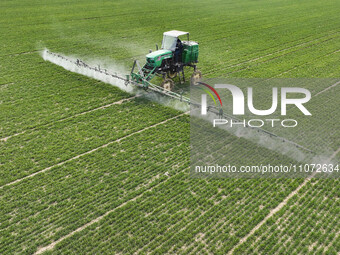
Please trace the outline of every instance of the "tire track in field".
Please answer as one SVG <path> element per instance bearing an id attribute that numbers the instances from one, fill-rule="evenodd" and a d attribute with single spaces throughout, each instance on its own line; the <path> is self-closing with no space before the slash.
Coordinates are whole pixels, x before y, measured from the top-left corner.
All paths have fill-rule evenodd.
<path id="1" fill-rule="evenodd" d="M 33 100 L 42 98 L 47 99 L 53 97 L 54 97 L 56 92 L 51 92 L 50 94 L 36 95 L 31 96 L 23 95 L 26 97 L 22 98 L 16 98 L 12 100 L 6 101 L 3 103 L 8 103 L 12 105 L 17 103 L 21 103 L 23 99 L 24 100 L 28 101 L 29 100 Z M 63 88 L 63 92 L 70 92 L 68 91 L 76 90 L 82 87 L 84 87 L 84 84 L 80 84 L 67 88 Z M 91 82 L 91 86 L 100 84 L 101 83 L 109 84 L 102 81 L 96 80 L 94 80 Z M 55 71 L 54 76 L 65 75 L 64 68 L 63 70 Z M 19 80 L 19 89 L 23 87 L 25 85 L 21 85 L 20 82 L 22 80 Z M 49 79 L 52 77 L 46 77 Z"/>
<path id="2" fill-rule="evenodd" d="M 322 38 L 331 36 L 340 33 L 340 31 L 334 30 L 330 30 L 326 32 L 330 32 L 328 34 L 324 34 L 318 38 L 314 38 L 311 35 L 306 36 L 293 40 L 284 42 L 283 44 L 277 45 L 257 51 L 258 53 L 261 52 L 271 49 L 276 48 L 280 46 L 288 44 L 292 44 L 296 42 L 301 42 L 301 43 L 294 45 L 288 47 L 283 49 L 279 49 L 272 53 L 267 53 L 270 55 L 274 54 L 278 52 L 303 45 L 308 43 L 322 39 Z M 204 36 L 200 38 L 203 39 L 208 38 L 208 40 L 202 40 L 201 43 L 210 44 L 208 43 L 224 40 L 227 38 L 224 35 L 222 38 L 216 39 L 210 39 L 210 37 L 209 36 L 205 37 Z M 145 56 L 145 54 L 141 55 L 134 55 L 119 59 L 122 60 L 134 59 L 136 58 Z M 229 61 L 237 61 L 241 59 L 239 58 L 232 58 L 234 59 L 229 59 Z M 252 59 L 248 60 L 243 60 L 243 62 L 241 63 L 245 63 L 252 60 Z M 302 41 L 306 39 L 311 39 L 309 38 L 313 38 L 312 40 L 311 40 L 304 42 Z M 268 55 L 266 54 L 256 58 L 262 58 Z M 211 69 L 214 70 L 219 70 L 222 68 L 214 68 L 216 69 Z M 221 62 L 218 64 L 222 64 L 225 62 Z M 207 73 L 205 74 L 210 74 L 211 72 Z"/>
<path id="3" fill-rule="evenodd" d="M 13 137 L 18 136 L 27 132 L 28 131 L 32 131 L 37 129 L 38 128 L 50 125 L 51 124 L 64 121 L 89 113 L 99 110 L 107 108 L 113 105 L 121 104 L 127 101 L 129 101 L 136 98 L 140 96 L 141 95 L 137 95 L 131 97 L 122 99 L 118 101 L 105 105 L 95 108 L 82 112 L 66 117 L 53 121 L 42 124 L 25 130 L 12 135 L 6 137 L 0 138 L 0 143 L 1 141 L 5 142 L 9 139 Z"/>
<path id="4" fill-rule="evenodd" d="M 291 72 L 293 70 L 297 69 L 297 68 L 305 65 L 310 63 L 314 61 L 314 60 L 312 61 L 308 61 L 299 65 L 294 66 L 294 67 L 289 69 L 286 71 L 280 73 L 272 77 L 273 78 L 281 76 L 284 74 Z M 318 58 L 321 58 L 329 56 L 336 53 L 340 52 L 340 50 L 335 50 L 337 51 L 334 51 L 330 53 L 328 53 Z"/>
<path id="5" fill-rule="evenodd" d="M 127 135 L 107 143 L 93 149 L 77 155 L 73 157 L 63 161 L 51 166 L 38 171 L 31 174 L 18 179 L 8 183 L 1 186 L 0 185 L 0 189 L 4 189 L 3 188 L 20 182 L 26 179 L 32 178 L 33 177 L 38 174 L 43 173 L 55 167 L 61 166 L 68 162 L 69 162 L 87 155 L 99 150 L 100 149 L 105 148 L 114 143 L 119 142 L 134 135 L 142 132 L 155 127 L 163 124 L 167 122 L 189 113 L 189 110 L 188 112 L 182 113 L 173 117 L 169 118 L 165 120 L 152 125 L 144 128 L 140 130 Z"/>
<path id="6" fill-rule="evenodd" d="M 287 73 L 288 73 L 293 70 L 308 64 L 312 62 L 313 61 L 307 61 L 307 62 L 297 65 L 292 68 L 291 68 L 286 71 L 280 73 L 271 77 L 267 78 L 266 81 L 269 80 L 273 79 L 277 77 L 279 77 Z M 336 53 L 340 52 L 340 50 L 337 50 L 326 54 L 320 57 L 326 57 Z"/>
<path id="7" fill-rule="evenodd" d="M 328 37 L 332 35 L 339 34 L 340 32 L 336 32 L 334 33 L 328 34 L 306 42 L 301 43 L 282 49 L 275 51 L 271 53 L 266 54 L 255 58 L 243 61 L 239 63 L 231 65 L 221 68 L 215 68 L 211 71 L 207 73 L 208 75 L 225 68 L 230 68 L 239 66 L 243 64 L 255 62 L 258 60 L 283 52 L 284 52 L 288 50 L 302 46 L 313 42 L 318 41 L 325 37 Z M 310 47 L 321 44 L 322 43 L 334 39 L 338 37 L 336 36 L 327 39 L 315 44 L 310 45 L 306 47 L 301 48 L 296 50 L 277 57 L 276 58 L 292 53 Z M 227 74 L 234 73 L 232 72 L 231 72 Z M 232 59 L 235 60 L 237 59 Z M 219 63 L 222 64 L 224 63 Z M 242 70 L 244 69 L 239 69 Z"/>
<path id="8" fill-rule="evenodd" d="M 320 42 L 318 43 L 312 44 L 301 48 L 295 49 L 297 50 L 290 51 L 281 55 L 271 58 L 262 62 L 260 62 L 256 64 L 257 66 L 263 64 L 267 63 L 274 60 L 297 52 L 303 50 L 320 45 L 323 43 L 333 40 L 333 39 L 337 39 L 337 37 L 333 38 L 331 38 Z M 249 65 L 247 66 L 242 68 L 231 72 L 227 72 L 226 74 L 232 74 L 237 73 L 244 70 L 249 69 L 250 66 Z M 256 62 L 256 60 L 254 61 L 248 61 L 251 62 Z M 274 54 L 270 54 L 272 55 L 276 54 L 275 52 Z M 238 66 L 239 66 L 239 64 L 235 65 Z M 262 59 L 262 56 L 261 58 L 258 59 Z M 268 56 L 270 56 L 269 54 Z M 233 65 L 232 67 L 234 67 Z"/>
<path id="9" fill-rule="evenodd" d="M 326 88 L 314 95 L 314 97 L 315 97 L 329 90 L 334 87 L 336 87 L 339 83 L 340 85 L 340 81 L 339 81 L 334 84 Z"/>
<path id="10" fill-rule="evenodd" d="M 157 185 L 153 186 L 137 196 L 129 200 L 124 202 L 118 206 L 106 212 L 102 215 L 96 218 L 82 226 L 55 241 L 44 247 L 40 247 L 34 254 L 35 255 L 42 254 L 43 252 L 52 250 L 58 244 L 64 240 L 83 230 L 88 227 L 98 222 L 111 213 L 118 209 L 123 207 L 130 202 L 134 202 L 138 199 L 142 197 L 146 192 L 150 192 L 151 191 L 165 182 L 178 175 L 182 173 L 184 171 L 181 171 L 174 175 L 157 184 Z M 158 175 L 153 177 L 148 184 L 149 188 L 150 187 L 154 181 L 160 178 L 160 177 L 159 173 Z M 174 117 L 176 118 L 185 114 L 187 114 L 187 112 Z"/>
<path id="11" fill-rule="evenodd" d="M 41 51 L 39 50 L 34 50 L 32 51 L 28 51 L 24 52 L 14 53 L 3 55 L 0 56 L 1 57 L 10 57 L 14 56 L 25 55 L 35 53 Z"/>
<path id="12" fill-rule="evenodd" d="M 335 31 L 328 34 L 326 34 L 317 38 L 313 38 L 312 40 L 306 42 L 302 42 L 303 40 L 311 37 L 313 36 L 308 36 L 304 37 L 294 40 L 286 42 L 284 43 L 287 44 L 293 43 L 295 42 L 301 42 L 302 43 L 295 45 L 291 46 L 284 49 L 280 49 L 272 53 L 269 53 L 265 55 L 256 58 L 262 58 L 267 56 L 268 55 L 272 55 L 278 52 L 286 50 L 292 48 L 297 47 L 300 45 L 306 44 L 310 42 L 318 40 L 322 38 L 330 36 L 336 34 L 340 33 L 339 31 Z M 133 60 L 137 58 L 145 57 L 145 54 L 141 54 L 143 55 L 134 55 L 127 57 L 121 58 L 118 60 Z M 223 38 L 211 40 L 207 40 L 203 42 L 207 44 L 213 42 L 224 40 L 225 37 L 223 37 Z M 276 45 L 274 46 L 257 51 L 258 52 L 260 52 L 275 48 L 276 47 L 280 45 Z M 238 58 L 232 58 L 234 59 L 229 59 L 229 61 L 236 61 L 241 60 Z M 252 60 L 253 59 L 246 59 L 248 60 L 244 60 L 240 63 L 245 63 Z M 215 68 L 217 69 L 216 70 L 220 70 L 220 68 Z M 214 70 L 215 70 L 215 69 L 211 69 Z M 211 72 L 207 73 L 208 74 Z"/>
<path id="13" fill-rule="evenodd" d="M 10 85 L 13 85 L 15 83 L 13 82 L 8 82 L 10 83 L 0 84 L 0 90 L 1 88 L 2 87 L 6 87 Z"/>
<path id="14" fill-rule="evenodd" d="M 299 43 L 299 44 L 288 47 L 284 49 L 277 50 L 277 51 L 260 56 L 252 59 L 243 61 L 237 64 L 230 65 L 225 68 L 233 67 L 236 67 L 246 63 L 251 63 L 266 57 L 274 55 L 281 52 L 307 44 L 312 42 L 317 41 L 325 37 L 327 37 L 338 34 L 340 33 L 339 30 L 335 32 L 331 33 L 306 42 Z M 15 55 L 15 56 L 19 55 L 32 53 L 39 52 L 39 49 L 35 51 L 25 52 L 13 54 L 8 55 Z M 137 56 L 126 57 L 128 58 L 123 58 L 123 60 L 129 59 L 133 59 L 137 57 L 146 56 L 144 55 L 135 55 Z M 206 73 L 208 75 L 212 73 L 217 70 L 221 70 L 221 68 L 216 68 Z M 309 37 L 305 37 L 300 39 L 288 42 L 289 43 L 297 41 L 300 41 Z M 231 74 L 246 69 L 246 68 L 231 72 L 226 74 Z M 238 60 L 236 59 L 231 59 L 231 61 L 234 60 Z M 40 98 L 40 96 L 36 97 L 34 98 Z M 268 49 L 263 49 L 266 50 L 271 48 L 266 48 Z M 14 102 L 18 101 L 19 100 L 15 100 Z M 335 36 L 334 38 L 330 38 L 332 39 L 336 38 Z M 272 60 L 271 58 L 269 61 Z"/>
<path id="15" fill-rule="evenodd" d="M 334 152 L 330 158 L 330 160 L 334 158 L 339 152 L 340 154 L 340 146 L 337 151 Z"/>
<path id="16" fill-rule="evenodd" d="M 282 72 L 267 79 L 265 80 L 267 81 L 283 75 L 284 74 L 288 73 L 293 70 L 298 68 L 299 67 L 306 65 L 310 63 L 311 63 L 311 61 L 307 61 L 309 62 L 306 62 L 302 64 L 296 66 L 287 70 L 287 71 Z M 322 93 L 333 87 L 337 86 L 340 82 L 340 81 L 332 85 L 328 88 L 324 89 L 324 90 L 319 92 L 315 95 L 313 97 L 317 96 L 317 95 Z M 326 57 L 330 55 L 334 54 L 340 51 L 340 50 L 336 50 L 336 51 L 329 53 L 328 53 L 325 55 L 321 57 Z"/>
<path id="17" fill-rule="evenodd" d="M 28 101 L 40 99 L 42 98 L 48 101 L 49 100 L 55 96 L 55 92 L 51 92 L 51 94 L 47 94 L 34 96 L 30 96 L 24 95 L 24 98 L 17 98 L 13 100 L 5 101 L 4 102 L 5 104 L 9 104 L 13 106 L 13 105 L 17 104 L 21 104 L 22 101 Z M 69 96 L 68 94 L 67 96 L 67 92 L 73 92 L 73 91 L 77 92 L 78 89 L 82 87 L 84 87 L 84 85 L 80 84 L 82 85 L 78 85 L 63 89 L 63 92 L 65 92 L 65 96 L 61 94 L 62 97 Z M 91 85 L 91 86 L 95 86 L 99 84 L 100 83 L 102 83 L 109 84 L 101 81 L 97 81 L 95 80 Z M 60 95 L 59 93 L 58 96 Z M 15 93 L 17 93 L 16 91 Z M 63 97 L 62 99 L 64 99 Z M 20 87 L 19 88 L 20 90 Z"/>
<path id="18" fill-rule="evenodd" d="M 54 91 L 49 94 L 37 95 L 33 94 L 35 95 L 28 94 L 31 96 L 23 95 L 26 97 L 22 98 L 15 98 L 11 100 L 5 101 L 4 102 L 4 103 L 8 103 L 12 105 L 17 103 L 21 103 L 23 99 L 24 100 L 32 100 L 42 98 L 49 99 L 47 98 L 55 96 L 56 92 Z M 20 83 L 27 78 L 24 77 L 23 80 L 21 76 L 20 76 L 16 78 L 17 82 L 16 83 L 12 82 L 12 83 L 17 85 L 20 86 L 16 89 L 24 88 L 29 92 L 30 92 L 26 85 Z M 65 71 L 65 69 L 61 69 L 59 70 L 55 70 L 54 74 L 50 76 L 46 77 L 46 79 L 50 79 L 54 76 L 59 76 L 63 79 L 62 75 L 66 76 Z M 63 92 L 66 92 L 79 89 L 79 88 L 84 87 L 84 84 L 80 84 L 78 85 L 72 86 L 68 88 L 63 88 Z M 90 86 L 96 85 L 104 82 L 97 80 L 93 80 Z M 33 73 L 31 71 L 36 71 L 36 67 L 27 70 L 30 72 L 26 72 L 29 74 Z M 38 88 L 42 85 L 37 85 L 34 87 Z M 16 73 L 21 73 L 20 71 L 16 71 Z M 32 82 L 32 79 L 28 81 Z"/>
<path id="19" fill-rule="evenodd" d="M 325 248 L 325 252 L 327 252 L 332 245 L 334 245 L 339 236 L 339 232 L 340 231 L 336 232 L 336 234 L 333 239 L 333 241 L 328 244 Z"/>
<path id="20" fill-rule="evenodd" d="M 135 15 L 143 13 L 144 15 L 144 11 L 134 11 L 136 12 L 123 13 L 112 15 L 97 16 L 91 17 L 86 17 L 60 20 L 59 22 L 62 23 L 66 23 L 78 21 L 89 20 L 93 20 L 105 18 L 115 17 L 126 16 L 127 14 L 130 15 Z M 14 24 L 9 25 L 13 28 L 14 27 L 21 27 L 26 26 L 24 27 L 31 26 L 49 25 L 52 23 L 48 22 L 40 22 L 36 23 L 21 23 L 13 25 Z"/>
<path id="21" fill-rule="evenodd" d="M 298 68 L 299 67 L 306 65 L 312 62 L 313 61 L 307 61 L 307 62 L 297 65 L 292 68 L 291 68 L 286 71 L 282 72 L 267 79 L 266 80 L 274 79 L 274 78 L 282 76 L 284 74 L 288 73 L 293 70 Z M 337 50 L 326 54 L 320 57 L 326 57 L 336 53 L 340 51 L 340 50 Z"/>
<path id="22" fill-rule="evenodd" d="M 213 206 L 212 206 L 207 210 L 203 212 L 197 217 L 195 219 L 196 221 L 202 218 L 206 213 L 210 211 L 214 211 L 216 205 L 220 204 L 221 202 L 229 197 L 229 195 L 223 199 Z M 151 242 L 145 245 L 136 252 L 134 252 L 134 255 L 136 255 L 140 253 L 142 249 L 143 248 L 149 246 L 157 240 L 153 239 Z M 175 232 L 177 233 L 181 233 L 189 227 L 187 226 L 185 226 Z M 248 212 L 242 212 L 240 216 L 241 218 L 242 216 L 246 217 L 247 213 Z M 215 233 L 224 226 L 220 226 L 220 227 L 214 230 L 214 234 Z M 172 225 L 171 227 L 167 229 L 165 233 L 169 232 L 173 227 Z M 197 254 L 197 252 L 195 253 L 195 250 L 187 254 Z M 173 238 L 172 236 L 171 238 L 166 240 L 169 242 L 174 239 Z M 266 190 L 259 194 L 261 195 L 266 193 Z M 228 224 L 231 222 L 227 221 L 222 225 Z M 175 224 L 176 225 L 180 225 L 181 223 L 180 221 Z M 186 249 L 195 244 L 193 243 L 187 247 L 186 248 Z M 207 250 L 208 254 L 213 254 L 211 252 Z M 204 229 L 203 227 L 202 232 L 205 233 L 205 228 Z M 188 224 L 190 225 L 195 224 L 192 222 Z M 171 252 L 174 247 L 173 247 L 170 250 Z M 162 245 L 158 247 L 162 247 L 164 245 Z M 192 215 L 194 213 L 193 211 Z M 184 251 L 187 252 L 187 250 Z M 168 253 L 171 254 L 173 253 Z"/>
<path id="23" fill-rule="evenodd" d="M 260 222 L 247 234 L 242 238 L 239 241 L 227 254 L 228 255 L 232 255 L 235 249 L 239 247 L 242 244 L 247 241 L 247 239 L 251 236 L 261 227 L 266 223 L 269 218 L 270 218 L 283 208 L 283 207 L 287 205 L 288 201 L 302 189 L 317 173 L 315 170 L 310 176 L 306 178 L 302 184 L 301 184 L 283 200 L 278 206 L 271 210 L 267 216 Z M 330 161 L 340 152 L 340 148 L 339 146 L 338 150 L 333 153 L 328 159 L 328 161 Z"/>
<path id="24" fill-rule="evenodd" d="M 155 242 L 157 242 L 160 240 L 154 239 L 152 240 L 141 247 L 136 251 L 132 254 L 135 254 L 133 255 L 144 254 L 140 252 L 145 248 L 149 246 Z M 163 235 L 167 233 L 173 229 L 174 228 L 182 224 L 182 223 L 183 222 L 179 221 L 167 228 L 165 232 L 163 232 Z M 200 219 L 202 217 L 208 212 L 214 208 L 215 207 L 209 207 L 211 208 L 201 213 L 196 219 Z M 175 233 L 179 233 L 181 232 L 187 228 L 187 226 L 185 226 L 181 228 Z M 198 209 L 193 210 L 195 211 L 189 212 L 191 213 L 187 216 L 192 216 Z M 163 242 L 163 244 L 158 247 L 160 247 L 164 244 Z M 172 238 L 170 239 L 171 241 L 172 239 Z M 167 240 L 168 242 L 169 240 L 169 239 Z M 171 250 L 168 251 L 171 252 Z M 190 224 L 192 224 L 191 222 Z M 170 252 L 169 254 L 171 254 Z"/>

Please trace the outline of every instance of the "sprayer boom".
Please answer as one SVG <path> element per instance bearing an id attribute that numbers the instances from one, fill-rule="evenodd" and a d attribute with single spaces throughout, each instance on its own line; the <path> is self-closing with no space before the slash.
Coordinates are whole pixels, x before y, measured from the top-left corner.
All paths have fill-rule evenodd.
<path id="1" fill-rule="evenodd" d="M 117 74 L 110 73 L 107 69 L 104 69 L 99 66 L 94 67 L 87 64 L 83 61 L 79 59 L 74 60 L 53 52 L 46 50 L 45 54 L 55 57 L 59 58 L 64 61 L 66 61 L 77 66 L 77 67 L 89 70 L 93 72 L 99 73 L 102 75 L 124 81 L 126 86 L 130 84 L 134 87 L 143 89 L 147 92 L 154 92 L 161 95 L 183 102 L 195 108 L 200 108 L 202 104 L 195 102 L 191 101 L 188 97 L 183 96 L 182 93 L 177 93 L 160 86 L 151 83 L 145 78 L 144 73 L 142 74 L 143 70 L 138 67 L 138 62 L 135 61 L 134 66 L 132 70 L 137 66 L 140 70 L 134 74 L 138 74 L 138 80 L 134 79 L 130 79 L 130 77 L 133 77 L 133 74 L 127 75 L 123 77 Z M 266 130 L 256 127 L 245 126 L 248 128 L 254 129 L 264 134 L 277 139 L 282 142 L 286 142 L 291 144 L 307 152 L 314 153 L 314 152 L 300 145 L 285 138 L 279 136 Z M 214 106 L 208 106 L 207 111 L 215 114 L 221 119 L 223 118 L 239 122 L 242 122 L 233 116 L 223 113 L 222 109 L 220 109 Z"/>
<path id="2" fill-rule="evenodd" d="M 53 55 L 51 56 L 57 57 L 83 68 L 100 73 L 103 75 L 124 81 L 126 86 L 127 85 L 129 84 L 135 87 L 142 88 L 158 93 L 186 103 L 191 104 L 190 99 L 184 96 L 182 96 L 182 94 L 167 90 L 161 87 L 151 83 L 141 76 L 139 76 L 140 82 L 136 82 L 136 81 L 129 78 L 130 75 L 126 75 L 126 77 L 123 77 L 117 74 L 111 73 L 106 69 L 101 68 L 100 65 L 94 67 L 89 65 L 83 61 L 79 59 L 73 60 L 59 54 L 48 51 L 46 51 L 46 54 Z M 146 88 L 145 83 L 149 84 Z M 136 62 L 133 64 L 136 65 Z"/>

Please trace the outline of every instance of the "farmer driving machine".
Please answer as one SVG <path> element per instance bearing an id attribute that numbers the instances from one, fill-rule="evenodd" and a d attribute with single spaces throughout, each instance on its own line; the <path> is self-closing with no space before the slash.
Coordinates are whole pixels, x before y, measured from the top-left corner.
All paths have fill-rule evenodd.
<path id="1" fill-rule="evenodd" d="M 146 55 L 146 64 L 141 68 L 137 59 L 135 60 L 130 74 L 131 80 L 142 85 L 146 90 L 150 84 L 150 80 L 157 76 L 161 77 L 163 81 L 161 85 L 164 89 L 171 91 L 174 89 L 175 83 L 173 79 L 177 76 L 179 77 L 179 82 L 181 83 L 185 82 L 184 67 L 192 67 L 194 71 L 191 77 L 190 83 L 193 85 L 197 83 L 202 77 L 201 72 L 196 69 L 196 64 L 198 61 L 198 53 L 199 55 L 198 43 L 189 40 L 189 33 L 175 30 L 164 32 L 163 37 L 162 46 L 159 51 L 157 45 L 156 46 L 157 50 Z M 186 37 L 187 40 L 181 41 L 180 37 Z"/>
<path id="2" fill-rule="evenodd" d="M 94 77 L 99 77 L 100 80 L 107 80 L 113 78 L 119 80 L 124 81 L 125 85 L 130 85 L 137 88 L 142 88 L 148 92 L 154 92 L 173 99 L 178 100 L 194 107 L 201 107 L 201 103 L 192 101 L 190 98 L 183 96 L 183 91 L 174 91 L 175 84 L 173 80 L 178 75 L 180 84 L 185 82 L 184 67 L 192 67 L 194 70 L 190 80 L 190 85 L 201 85 L 210 86 L 200 81 L 202 77 L 202 73 L 195 68 L 198 61 L 198 43 L 189 40 L 189 33 L 175 30 L 164 32 L 163 37 L 162 46 L 159 51 L 156 44 L 157 50 L 146 55 L 146 64 L 141 68 L 139 62 L 135 60 L 130 74 L 126 75 L 125 77 L 102 68 L 99 66 L 91 66 L 79 59 L 70 58 L 45 50 L 43 54 L 44 59 L 63 66 L 67 69 Z M 224 113 L 222 109 L 215 106 L 207 106 L 207 111 L 211 112 L 222 118 L 229 119 L 240 122 L 240 120 L 228 114 Z M 312 153 L 309 149 L 260 128 L 250 127 L 272 137 L 275 137 L 284 142 L 289 142 L 297 147 Z M 150 82 L 155 76 L 161 77 L 163 80 L 161 87 Z M 186 36 L 187 40 L 180 41 L 182 37 Z"/>
<path id="3" fill-rule="evenodd" d="M 202 76 L 200 71 L 196 70 L 196 64 L 198 61 L 198 43 L 193 41 L 189 41 L 189 33 L 175 30 L 174 30 L 163 33 L 162 49 L 158 50 L 158 46 L 156 45 L 157 50 L 146 55 L 146 63 L 142 68 L 137 60 L 135 60 L 130 74 L 123 76 L 109 72 L 107 69 L 103 69 L 99 66 L 91 66 L 79 59 L 73 59 L 45 50 L 45 59 L 50 56 L 59 58 L 63 61 L 76 65 L 78 69 L 91 71 L 92 74 L 98 74 L 124 81 L 126 85 L 131 85 L 138 88 L 142 88 L 147 91 L 155 92 L 189 104 L 193 104 L 188 97 L 183 96 L 183 90 L 180 92 L 173 91 L 175 86 L 173 79 L 178 75 L 180 83 L 185 82 L 184 67 L 192 67 L 194 71 L 191 77 L 190 83 L 194 85 L 198 84 Z M 156 76 L 161 77 L 163 81 L 160 86 L 149 82 Z M 184 37 L 185 35 L 187 40 L 181 41 L 180 37 Z"/>

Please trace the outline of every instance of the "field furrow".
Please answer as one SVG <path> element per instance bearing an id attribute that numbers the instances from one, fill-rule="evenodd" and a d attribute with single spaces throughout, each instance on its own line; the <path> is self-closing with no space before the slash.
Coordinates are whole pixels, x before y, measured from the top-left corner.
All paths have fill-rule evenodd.
<path id="1" fill-rule="evenodd" d="M 1 0 L 0 8 L 0 254 L 158 254 L 243 254 L 303 255 L 315 254 L 340 255 L 339 218 L 339 173 L 335 170 L 340 161 L 339 93 L 340 73 L 340 0 L 251 0 L 171 1 L 129 0 L 77 1 Z M 240 119 L 276 119 L 278 126 L 265 125 L 261 128 L 280 137 L 265 136 L 256 129 L 240 128 L 226 131 L 227 127 L 211 129 L 211 122 L 198 122 L 175 103 L 134 91 L 130 94 L 114 86 L 65 69 L 42 58 L 41 54 L 45 49 L 67 56 L 81 59 L 92 66 L 97 65 L 121 76 L 129 75 L 135 58 L 143 65 L 149 52 L 161 47 L 163 33 L 172 30 L 188 31 L 192 40 L 199 43 L 199 61 L 197 65 L 205 81 L 213 86 L 216 80 L 236 85 L 245 93 L 245 114 L 236 117 Z M 301 87 L 311 91 L 311 99 L 302 105 L 313 115 L 304 115 L 296 105 L 287 104 L 287 116 L 283 114 L 282 102 L 278 102 L 276 111 L 268 116 L 256 115 L 249 108 L 247 89 L 250 85 L 254 90 L 254 109 L 269 109 L 272 103 L 272 87 Z M 302 166 L 306 162 L 334 164 L 332 174 L 304 171 L 297 176 L 292 172 L 284 179 L 275 174 L 253 172 L 248 175 L 197 171 L 212 166 L 258 167 L 267 166 Z M 180 84 L 177 76 L 174 80 L 176 92 L 189 96 L 192 67 L 184 67 L 186 83 Z M 225 113 L 232 114 L 234 99 L 228 89 L 220 92 Z M 281 126 L 281 119 L 295 119 L 299 124 L 292 129 Z M 299 149 L 286 140 L 294 142 L 312 151 Z M 151 83 L 161 84 L 163 77 L 156 77 Z M 278 89 L 278 100 L 284 93 Z"/>

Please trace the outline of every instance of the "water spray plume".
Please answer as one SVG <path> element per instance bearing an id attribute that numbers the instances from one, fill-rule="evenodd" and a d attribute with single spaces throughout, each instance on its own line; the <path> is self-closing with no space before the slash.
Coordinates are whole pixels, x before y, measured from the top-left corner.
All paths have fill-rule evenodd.
<path id="1" fill-rule="evenodd" d="M 175 109 L 185 112 L 190 109 L 190 105 L 199 106 L 198 104 L 188 101 L 187 99 L 182 101 L 182 96 L 179 97 L 178 94 L 163 89 L 157 86 L 156 85 L 153 90 L 150 86 L 147 92 L 142 89 L 136 89 L 136 85 L 140 86 L 140 84 L 135 84 L 131 81 L 127 82 L 126 75 L 130 73 L 125 67 L 112 61 L 109 62 L 101 60 L 95 59 L 90 60 L 86 63 L 73 56 L 67 56 L 51 52 L 47 49 L 45 49 L 40 53 L 44 60 L 60 66 L 69 71 L 87 76 L 112 85 L 131 94 L 142 96 L 150 100 Z M 231 132 L 236 136 L 245 138 L 271 150 L 273 150 L 299 161 L 305 161 L 306 159 L 311 157 L 310 151 L 299 145 L 284 138 L 272 134 L 268 138 L 268 135 L 256 132 L 254 131 L 261 131 L 261 129 L 251 130 L 247 130 L 236 128 Z M 285 142 L 284 145 L 276 142 L 280 139 Z M 313 152 L 314 158 L 317 157 Z M 210 111 L 214 110 L 213 106 Z"/>
<path id="2" fill-rule="evenodd" d="M 93 69 L 87 68 L 86 66 L 74 64 L 77 62 L 78 58 L 70 56 L 64 57 L 58 54 L 51 54 L 48 49 L 44 49 L 41 53 L 41 55 L 45 61 L 48 61 L 62 67 L 67 70 L 76 73 L 81 74 L 112 85 L 117 87 L 124 91 L 131 93 L 133 92 L 133 88 L 130 84 L 125 85 L 124 81 L 105 74 L 105 70 L 107 71 L 114 70 L 114 73 L 120 76 L 124 76 L 128 72 L 124 66 L 112 62 L 110 63 L 105 63 L 99 60 L 93 60 L 88 62 L 89 64 L 94 63 L 96 64 L 92 64 L 100 69 L 101 67 L 104 72 L 102 73 L 97 71 Z"/>

